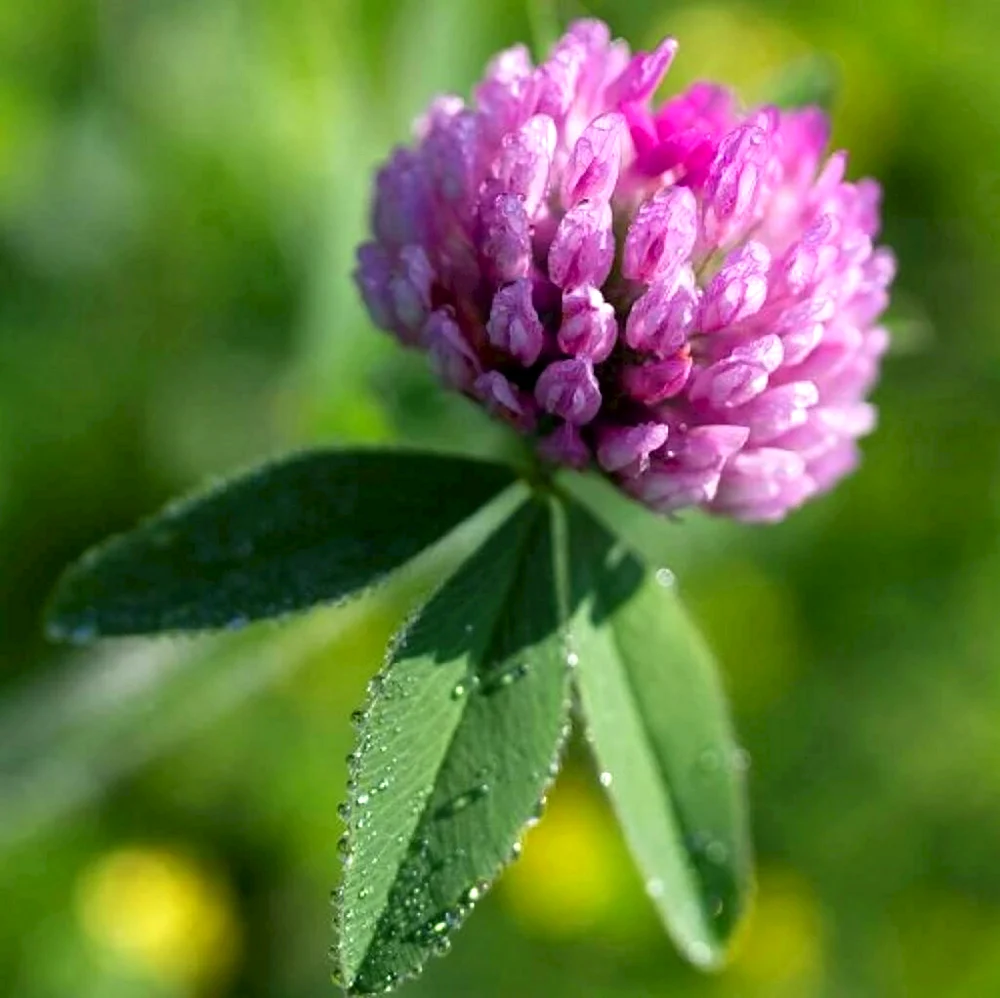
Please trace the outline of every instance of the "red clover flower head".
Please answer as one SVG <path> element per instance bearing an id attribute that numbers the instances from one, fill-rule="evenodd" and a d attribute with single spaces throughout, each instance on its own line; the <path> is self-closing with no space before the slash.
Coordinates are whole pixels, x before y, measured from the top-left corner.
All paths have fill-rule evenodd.
<path id="1" fill-rule="evenodd" d="M 888 336 L 878 324 L 896 268 L 891 251 L 878 246 L 880 188 L 874 181 L 846 182 L 844 153 L 824 157 L 829 124 L 820 110 L 741 109 L 727 89 L 700 82 L 655 109 L 650 102 L 677 50 L 670 38 L 651 53 L 633 54 L 596 19 L 576 22 L 537 68 L 521 45 L 501 53 L 491 62 L 470 106 L 457 97 L 439 97 L 416 126 L 416 148 L 397 149 L 376 176 L 371 241 L 359 248 L 356 279 L 372 319 L 406 345 L 425 350 L 440 379 L 532 439 L 544 460 L 577 469 L 596 467 L 637 500 L 664 514 L 692 506 L 744 520 L 776 520 L 851 472 L 858 458 L 856 440 L 874 427 L 875 411 L 867 401 Z"/>

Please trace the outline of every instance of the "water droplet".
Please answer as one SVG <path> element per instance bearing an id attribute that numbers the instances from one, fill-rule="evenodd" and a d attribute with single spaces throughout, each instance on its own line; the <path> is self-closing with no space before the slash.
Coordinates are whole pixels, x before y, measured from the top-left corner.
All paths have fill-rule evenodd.
<path id="1" fill-rule="evenodd" d="M 349 804 L 345 802 L 338 804 L 337 811 L 338 816 L 342 821 L 346 822 L 350 820 L 351 812 L 351 808 Z"/>
<path id="2" fill-rule="evenodd" d="M 725 908 L 724 902 L 721 898 L 715 897 L 710 899 L 710 909 L 714 918 L 720 918 L 724 912 Z"/>
<path id="3" fill-rule="evenodd" d="M 94 640 L 98 634 L 96 622 L 91 619 L 84 619 L 67 628 L 57 626 L 53 629 L 56 637 L 66 639 L 76 644 L 85 644 Z"/>
<path id="4" fill-rule="evenodd" d="M 371 891 L 369 887 L 363 887 L 359 890 L 358 895 L 359 899 L 363 900 L 370 896 Z"/>
<path id="5" fill-rule="evenodd" d="M 647 894 L 652 898 L 657 899 L 662 897 L 665 892 L 665 885 L 662 879 L 658 878 L 652 878 L 646 882 L 645 887 Z"/>
<path id="6" fill-rule="evenodd" d="M 465 696 L 467 692 L 467 686 L 462 682 L 458 682 L 453 688 L 450 695 L 452 700 L 458 700 Z"/>
<path id="7" fill-rule="evenodd" d="M 722 841 L 713 839 L 705 845 L 705 854 L 709 861 L 718 865 L 725 863 L 729 855 L 728 847 Z"/>
<path id="8" fill-rule="evenodd" d="M 480 900 L 485 893 L 486 889 L 485 884 L 475 884 L 467 889 L 462 898 L 464 904 L 473 905 Z"/>
<path id="9" fill-rule="evenodd" d="M 716 772 L 720 769 L 722 760 L 719 752 L 714 748 L 706 748 L 699 754 L 697 763 L 698 767 L 702 772 L 707 774 Z"/>
<path id="10" fill-rule="evenodd" d="M 700 940 L 691 942 L 688 947 L 687 954 L 692 963 L 698 966 L 704 967 L 710 965 L 712 961 L 712 951 L 708 944 Z"/>
<path id="11" fill-rule="evenodd" d="M 602 771 L 599 775 L 599 781 L 601 786 L 606 788 L 611 786 L 613 781 L 613 775 L 608 771 Z"/>
<path id="12" fill-rule="evenodd" d="M 358 795 L 356 800 L 356 804 L 362 807 L 366 806 L 369 802 L 370 798 L 368 793 L 362 793 Z"/>
<path id="13" fill-rule="evenodd" d="M 661 587 L 668 588 L 674 586 L 676 579 L 675 573 L 668 568 L 664 567 L 657 570 L 655 574 L 655 580 Z"/>
<path id="14" fill-rule="evenodd" d="M 574 652 L 568 652 L 566 659 L 567 666 L 571 669 L 573 669 L 577 667 L 579 663 L 579 656 Z"/>
<path id="15" fill-rule="evenodd" d="M 350 719 L 352 723 L 356 728 L 366 721 L 366 715 L 364 711 L 360 710 L 356 710 L 351 713 Z"/>
<path id="16" fill-rule="evenodd" d="M 512 862 L 517 860 L 521 855 L 523 849 L 522 845 L 519 841 L 514 843 L 511 850 L 510 859 Z"/>
<path id="17" fill-rule="evenodd" d="M 480 686 L 480 692 L 485 696 L 489 696 L 509 687 L 526 676 L 529 671 L 529 665 L 525 663 L 518 663 L 483 679 Z"/>
<path id="18" fill-rule="evenodd" d="M 731 758 L 733 769 L 738 772 L 746 772 L 751 768 L 752 760 L 750 753 L 745 748 L 739 747 L 733 750 Z"/>
<path id="19" fill-rule="evenodd" d="M 435 813 L 435 818 L 447 818 L 452 817 L 487 795 L 491 789 L 487 783 L 482 783 L 454 798 L 437 809 Z"/>
<path id="20" fill-rule="evenodd" d="M 386 791 L 389 787 L 389 780 L 386 778 L 381 779 L 372 793 Z"/>

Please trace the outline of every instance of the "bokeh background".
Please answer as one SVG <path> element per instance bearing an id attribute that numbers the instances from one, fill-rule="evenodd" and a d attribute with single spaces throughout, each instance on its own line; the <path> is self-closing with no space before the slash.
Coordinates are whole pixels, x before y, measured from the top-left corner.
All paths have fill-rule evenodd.
<path id="1" fill-rule="evenodd" d="M 413 441 L 453 450 L 497 452 L 504 436 L 470 408 L 437 392 L 422 365 L 368 327 L 348 277 L 372 168 L 435 91 L 466 92 L 491 51 L 530 34 L 528 4 L 499 0 L 2 0 L 0 29 L 0 992 L 8 998 L 312 998 L 332 994 L 327 956 L 349 714 L 408 604 L 459 551 L 454 545 L 365 602 L 220 639 L 108 643 L 83 652 L 49 647 L 40 636 L 40 608 L 62 564 L 108 532 L 124 528 L 176 492 L 280 450 L 316 441 Z M 466 998 L 920 998 L 985 998 L 1000 993 L 1000 70 L 996 0 L 762 0 L 758 3 L 592 0 L 588 8 L 640 47 L 669 32 L 683 43 L 669 85 L 707 74 L 739 85 L 751 100 L 810 79 L 832 98 L 837 143 L 852 149 L 852 174 L 874 173 L 885 182 L 885 236 L 902 261 L 891 318 L 895 339 L 878 394 L 883 421 L 855 478 L 779 527 L 745 528 L 693 517 L 677 528 L 619 508 L 625 526 L 670 568 L 720 656 L 750 771 L 760 881 L 758 903 L 728 971 L 708 978 L 685 967 L 665 940 L 579 747 L 524 853 L 440 960 L 405 995 Z"/>

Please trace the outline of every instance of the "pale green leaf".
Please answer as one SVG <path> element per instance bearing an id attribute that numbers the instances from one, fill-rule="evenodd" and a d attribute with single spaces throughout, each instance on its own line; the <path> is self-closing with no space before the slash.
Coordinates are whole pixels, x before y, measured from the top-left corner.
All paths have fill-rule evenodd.
<path id="1" fill-rule="evenodd" d="M 677 597 L 672 575 L 647 568 L 585 510 L 574 504 L 568 514 L 569 577 L 573 612 L 570 630 L 572 650 L 578 661 L 575 680 L 588 734 L 600 772 L 600 782 L 606 788 L 651 897 L 676 943 L 689 960 L 704 968 L 718 965 L 747 904 L 751 880 L 751 861 L 741 753 L 734 740 L 715 663 Z"/>

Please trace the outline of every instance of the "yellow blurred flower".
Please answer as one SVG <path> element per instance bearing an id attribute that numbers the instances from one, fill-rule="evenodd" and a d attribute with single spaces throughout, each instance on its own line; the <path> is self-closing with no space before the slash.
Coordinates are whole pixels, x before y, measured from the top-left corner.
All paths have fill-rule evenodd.
<path id="1" fill-rule="evenodd" d="M 583 934 L 611 920 L 621 900 L 623 882 L 631 887 L 630 878 L 621 874 L 627 861 L 618 834 L 596 795 L 574 779 L 563 779 L 553 794 L 540 823 L 528 836 L 520 860 L 511 866 L 500 882 L 500 896 L 514 919 L 528 932 L 557 937 L 571 937 Z"/>
<path id="2" fill-rule="evenodd" d="M 824 924 L 819 904 L 809 885 L 794 871 L 764 867 L 759 871 L 757 895 L 750 916 L 738 934 L 729 975 L 754 989 L 752 993 L 775 998 L 781 995 L 794 995 L 799 998 L 818 992 L 822 980 Z"/>
<path id="3" fill-rule="evenodd" d="M 236 961 L 240 946 L 240 933 L 234 903 L 226 884 L 211 872 L 179 852 L 149 847 L 127 847 L 104 854 L 80 875 L 76 895 L 78 917 L 88 938 L 121 960 L 166 983 L 192 991 L 226 976 Z"/>
<path id="4" fill-rule="evenodd" d="M 775 73 L 792 61 L 808 54 L 809 46 L 787 24 L 768 16 L 765 11 L 741 4 L 699 4 L 686 9 L 671 9 L 668 15 L 658 20 L 653 33 L 657 37 L 667 34 L 677 38 L 681 47 L 676 63 L 671 69 L 666 85 L 672 93 L 696 79 L 713 79 L 735 88 L 748 99 L 768 84 Z"/>

